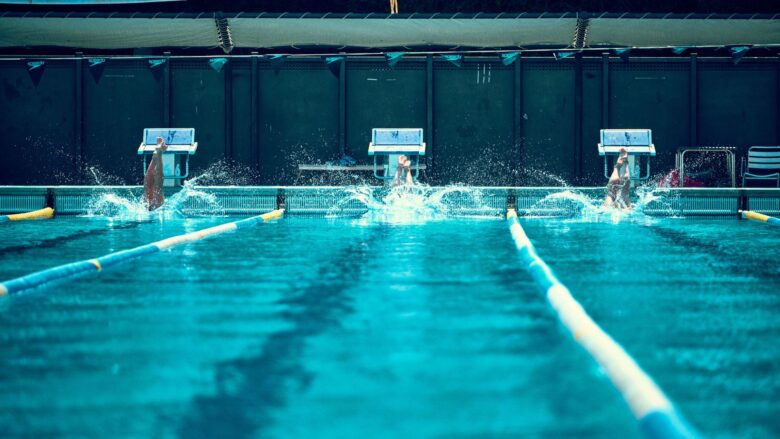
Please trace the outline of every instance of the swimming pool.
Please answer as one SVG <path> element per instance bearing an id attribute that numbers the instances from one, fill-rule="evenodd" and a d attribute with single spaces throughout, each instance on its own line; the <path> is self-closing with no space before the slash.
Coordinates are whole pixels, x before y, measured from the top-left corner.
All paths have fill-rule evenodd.
<path id="1" fill-rule="evenodd" d="M 2 300 L 0 428 L 11 435 L 239 437 L 452 436 L 549 436 L 636 437 L 639 430 L 623 399 L 587 354 L 565 333 L 519 262 L 505 222 L 498 217 L 449 218 L 406 224 L 351 218 L 291 217 L 158 253 L 97 274 Z M 538 250 L 593 318 L 632 354 L 698 430 L 712 437 L 772 437 L 779 430 L 780 384 L 780 272 L 774 260 L 780 237 L 770 226 L 731 219 L 657 218 L 638 216 L 616 221 L 596 218 L 525 218 L 520 220 Z M 60 217 L 53 220 L 21 223 L 0 228 L 0 272 L 5 279 L 231 221 L 234 217 L 182 217 L 136 222 L 97 217 Z"/>

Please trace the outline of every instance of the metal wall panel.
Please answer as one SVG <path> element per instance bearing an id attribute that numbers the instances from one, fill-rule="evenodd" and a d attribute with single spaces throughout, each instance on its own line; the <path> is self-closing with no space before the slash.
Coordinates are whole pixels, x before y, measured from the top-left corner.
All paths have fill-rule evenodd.
<path id="1" fill-rule="evenodd" d="M 232 158 L 240 164 L 252 168 L 255 166 L 252 162 L 252 155 L 250 149 L 250 108 L 251 104 L 250 87 L 250 67 L 248 62 L 244 62 L 236 61 L 232 67 L 232 129 L 233 153 Z"/>
<path id="2" fill-rule="evenodd" d="M 553 185 L 558 177 L 574 184 L 604 184 L 602 162 L 595 151 L 599 128 L 651 127 L 659 155 L 653 161 L 654 174 L 672 169 L 675 150 L 698 139 L 699 145 L 735 145 L 743 151 L 750 145 L 778 143 L 778 60 L 743 60 L 736 66 L 728 60 L 698 59 L 696 94 L 690 88 L 692 62 L 687 59 L 632 59 L 628 64 L 612 58 L 608 64 L 606 103 L 602 59 L 583 58 L 581 131 L 575 133 L 575 59 L 522 58 L 520 80 L 522 96 L 518 117 L 523 155 L 519 157 L 513 142 L 514 67 L 491 60 L 467 59 L 461 68 L 436 60 L 433 81 L 431 168 L 424 176 L 432 183 Z M 165 78 L 155 79 L 146 60 L 108 60 L 99 83 L 90 75 L 85 61 L 82 78 L 83 130 L 76 119 L 76 61 L 49 61 L 38 88 L 33 86 L 23 61 L 5 61 L 0 64 L 0 124 L 3 159 L 0 163 L 0 184 L 126 184 L 142 182 L 141 161 L 135 153 L 143 128 L 162 126 L 166 119 Z M 298 163 L 320 163 L 340 157 L 339 134 L 346 140 L 346 153 L 367 164 L 366 148 L 371 128 L 381 126 L 427 126 L 425 62 L 405 59 L 392 70 L 382 61 L 347 60 L 345 84 L 345 132 L 339 129 L 339 79 L 318 60 L 288 60 L 277 74 L 266 59 L 259 58 L 255 90 L 251 86 L 251 61 L 231 58 L 232 98 L 232 157 L 241 164 L 260 170 L 261 184 L 307 184 L 314 178 L 297 172 Z M 195 173 L 225 156 L 225 74 L 212 71 L 205 60 L 173 60 L 171 66 L 169 124 L 196 127 L 200 150 L 192 160 Z M 81 128 L 86 168 L 96 167 L 98 179 L 75 168 L 81 151 L 76 143 Z M 691 111 L 695 111 L 696 130 L 691 126 Z M 259 99 L 252 109 L 253 89 Z M 574 150 L 580 137 L 582 150 Z M 252 127 L 259 133 L 253 142 Z"/>
<path id="3" fill-rule="evenodd" d="M 26 63 L 22 61 L 5 61 L 0 64 L 0 79 L 2 86 L 0 97 L 0 145 L 2 153 L 0 160 L 0 184 L 28 184 L 67 183 L 77 179 L 76 160 L 79 153 L 74 144 L 76 126 L 74 118 L 75 101 L 74 84 L 75 76 L 73 67 L 75 63 L 68 61 L 50 61 L 45 64 L 45 70 L 37 88 L 33 83 L 27 71 Z"/>
<path id="4" fill-rule="evenodd" d="M 523 61 L 523 102 L 524 136 L 522 166 L 525 172 L 520 180 L 521 184 L 533 186 L 548 186 L 557 184 L 562 179 L 571 183 L 575 167 L 574 80 L 574 61 L 569 59 L 555 62 L 551 61 L 531 60 Z"/>
<path id="5" fill-rule="evenodd" d="M 195 127 L 195 137 L 198 144 L 198 151 L 190 160 L 190 175 L 196 175 L 201 172 L 211 164 L 225 158 L 225 96 L 224 79 L 225 71 L 215 72 L 204 60 L 174 60 L 172 62 L 171 81 L 171 127 Z"/>
<path id="6" fill-rule="evenodd" d="M 739 146 L 740 156 L 745 154 L 748 146 L 759 145 L 777 145 L 778 106 L 777 98 L 778 94 L 777 64 L 744 60 L 737 65 L 729 61 L 717 62 L 700 62 L 698 69 L 699 91 L 698 95 L 699 137 L 701 145 Z"/>
<path id="7" fill-rule="evenodd" d="M 424 61 L 410 61 L 402 60 L 392 70 L 385 61 L 375 62 L 351 62 L 347 63 L 346 94 L 346 137 L 347 153 L 361 164 L 373 164 L 373 159 L 368 156 L 367 151 L 372 128 L 392 127 L 401 128 L 425 128 L 426 120 L 426 74 Z"/>
<path id="8" fill-rule="evenodd" d="M 96 182 L 90 178 L 91 173 L 87 172 L 87 184 L 136 184 L 143 180 L 142 160 L 136 153 L 138 147 L 141 142 L 144 128 L 163 127 L 164 114 L 163 79 L 156 80 L 146 60 L 108 60 L 100 80 L 96 82 L 90 74 L 84 74 L 84 110 L 84 152 L 86 165 L 99 168 L 105 181 Z"/>
<path id="9" fill-rule="evenodd" d="M 434 69 L 434 103 L 433 107 L 434 127 L 434 168 L 428 173 L 436 184 L 462 183 L 485 186 L 511 184 L 514 172 L 520 165 L 519 157 L 515 157 L 513 137 L 513 100 L 514 69 L 497 62 L 470 61 L 459 68 L 447 62 L 436 62 Z"/>
<path id="10" fill-rule="evenodd" d="M 653 140 L 658 155 L 652 159 L 652 173 L 665 173 L 674 168 L 675 149 L 689 145 L 689 117 L 690 113 L 689 98 L 690 85 L 689 74 L 689 62 L 635 62 L 627 63 L 613 62 L 610 66 L 610 79 L 609 108 L 610 128 L 652 128 Z"/>
<path id="11" fill-rule="evenodd" d="M 39 187 L 3 187 L 0 193 L 0 215 L 12 214 L 28 212 L 40 209 L 46 207 L 47 197 L 47 189 Z"/>
<path id="12" fill-rule="evenodd" d="M 602 98 L 602 66 L 600 60 L 583 62 L 583 95 L 582 148 L 581 154 L 582 160 L 582 181 L 577 185 L 599 185 L 606 184 L 603 168 L 603 158 L 598 155 L 597 146 L 599 139 L 599 130 L 606 127 L 602 126 L 601 114 Z"/>
<path id="13" fill-rule="evenodd" d="M 265 61 L 261 66 L 259 78 L 260 83 L 259 138 L 259 167 L 261 184 L 293 184 L 299 175 L 297 168 L 298 163 L 319 163 L 338 157 L 340 153 L 338 143 L 338 79 L 320 62 L 292 62 L 288 61 L 277 74 Z"/>

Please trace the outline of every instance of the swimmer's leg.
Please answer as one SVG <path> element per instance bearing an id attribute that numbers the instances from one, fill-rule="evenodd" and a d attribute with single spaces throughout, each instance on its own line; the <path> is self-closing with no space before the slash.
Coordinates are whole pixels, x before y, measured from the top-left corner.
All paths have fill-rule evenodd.
<path id="1" fill-rule="evenodd" d="M 144 179 L 144 200 L 147 206 L 150 211 L 157 209 L 164 203 L 163 184 L 163 176 L 162 155 L 160 151 L 155 151 L 153 154 L 152 159 L 147 169 Z"/>

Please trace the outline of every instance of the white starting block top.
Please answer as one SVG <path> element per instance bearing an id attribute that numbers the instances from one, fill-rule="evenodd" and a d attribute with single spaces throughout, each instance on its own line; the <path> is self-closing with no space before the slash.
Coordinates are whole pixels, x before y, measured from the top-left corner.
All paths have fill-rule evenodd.
<path id="1" fill-rule="evenodd" d="M 148 128 L 143 130 L 143 140 L 138 149 L 137 155 L 152 154 L 157 146 L 156 141 L 157 137 L 162 137 L 168 147 L 165 153 L 195 155 L 198 144 L 194 140 L 194 128 Z"/>
<path id="2" fill-rule="evenodd" d="M 655 146 L 652 142 L 652 134 L 650 129 L 602 129 L 600 132 L 600 142 L 598 145 L 599 156 L 612 155 L 618 155 L 621 148 L 625 148 L 629 154 L 637 155 L 656 156 Z"/>
<path id="3" fill-rule="evenodd" d="M 372 131 L 372 140 L 369 145 L 368 155 L 387 155 L 396 154 L 415 155 L 420 156 L 425 155 L 426 144 L 423 140 L 423 129 L 417 128 L 374 128 Z"/>

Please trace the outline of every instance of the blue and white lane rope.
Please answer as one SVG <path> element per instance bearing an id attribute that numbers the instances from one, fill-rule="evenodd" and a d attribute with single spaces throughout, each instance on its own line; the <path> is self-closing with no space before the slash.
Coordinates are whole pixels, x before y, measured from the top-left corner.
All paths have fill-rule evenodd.
<path id="1" fill-rule="evenodd" d="M 116 252 L 96 258 L 72 263 L 50 268 L 0 283 L 0 296 L 18 293 L 25 290 L 37 287 L 52 282 L 76 276 L 92 271 L 98 271 L 137 258 L 182 244 L 192 242 L 223 233 L 251 226 L 260 222 L 282 217 L 284 209 L 279 209 L 268 213 L 233 222 L 228 223 L 193 232 L 168 238 L 149 244 Z"/>
<path id="2" fill-rule="evenodd" d="M 776 226 L 780 226 L 780 218 L 770 216 L 756 212 L 750 211 L 740 211 L 743 219 L 751 219 L 757 221 L 764 222 L 768 224 Z"/>
<path id="3" fill-rule="evenodd" d="M 625 399 L 639 423 L 640 431 L 648 438 L 695 438 L 699 435 L 692 429 L 675 409 L 671 402 L 649 376 L 644 372 L 630 355 L 589 317 L 582 306 L 573 298 L 566 286 L 561 283 L 550 268 L 537 254 L 533 245 L 525 233 L 518 220 L 516 212 L 510 208 L 507 214 L 510 230 L 519 252 L 522 262 L 526 264 L 526 270 L 531 274 L 538 289 L 545 294 L 560 321 L 571 333 L 575 341 L 579 344 L 593 357 Z"/>

